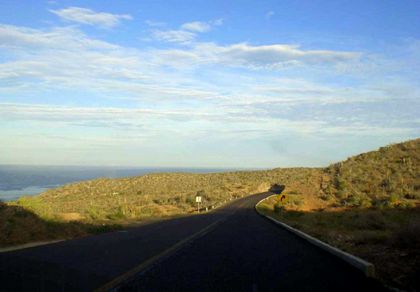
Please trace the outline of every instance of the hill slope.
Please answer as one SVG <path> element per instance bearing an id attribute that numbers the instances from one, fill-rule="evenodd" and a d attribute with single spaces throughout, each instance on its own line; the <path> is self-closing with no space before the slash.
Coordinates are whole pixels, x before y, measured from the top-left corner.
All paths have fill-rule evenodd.
<path id="1" fill-rule="evenodd" d="M 402 203 L 406 199 L 420 199 L 420 139 L 409 141 L 380 148 L 378 151 L 373 151 L 361 154 L 350 158 L 343 162 L 337 163 L 328 167 L 325 171 L 331 176 L 330 184 L 324 186 L 323 191 L 328 195 L 333 195 L 339 200 L 341 204 L 355 206 L 364 206 L 368 207 L 374 205 Z"/>
<path id="2" fill-rule="evenodd" d="M 318 203 L 308 210 L 295 203 L 296 196 L 289 192 L 289 201 L 283 205 L 275 196 L 258 207 L 261 211 L 340 248 L 374 263 L 376 267 L 378 277 L 389 285 L 411 291 L 418 291 L 420 287 L 418 278 L 420 261 L 420 139 L 383 147 L 378 150 L 358 155 L 323 169 L 322 181 L 318 193 L 318 197 L 303 197 L 304 200 L 317 198 Z M 326 204 L 321 208 L 314 207 L 320 205 L 320 200 Z"/>

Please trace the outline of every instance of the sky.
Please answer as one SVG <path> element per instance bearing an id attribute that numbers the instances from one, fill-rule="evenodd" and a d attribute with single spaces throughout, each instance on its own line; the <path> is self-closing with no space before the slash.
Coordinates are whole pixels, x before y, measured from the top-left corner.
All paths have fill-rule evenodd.
<path id="1" fill-rule="evenodd" d="M 102 1 L 28 1 L 0 0 L 0 164 L 125 166 L 148 167 L 185 167 L 264 168 L 302 166 L 325 166 L 356 154 L 420 136 L 420 1 L 404 1 L 308 1 L 224 1 L 116 0 Z"/>

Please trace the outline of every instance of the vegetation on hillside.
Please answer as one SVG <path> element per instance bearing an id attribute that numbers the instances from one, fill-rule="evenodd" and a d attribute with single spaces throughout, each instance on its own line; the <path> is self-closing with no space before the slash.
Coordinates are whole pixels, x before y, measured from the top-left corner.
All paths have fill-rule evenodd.
<path id="1" fill-rule="evenodd" d="M 397 206 L 401 205 L 409 207 L 413 207 L 414 200 L 420 199 L 420 138 L 406 142 L 382 147 L 379 150 L 361 154 L 350 158 L 343 162 L 337 163 L 327 168 L 326 171 L 331 177 L 331 182 L 324 186 L 323 190 L 326 194 L 326 199 L 333 194 L 341 205 L 358 206 L 366 207 L 375 206 Z"/>
<path id="2" fill-rule="evenodd" d="M 330 166 L 324 169 L 321 183 L 318 192 L 318 201 L 324 201 L 324 206 L 320 208 L 320 204 L 304 204 L 305 200 L 313 200 L 315 197 L 296 194 L 287 185 L 284 194 L 288 194 L 288 200 L 284 203 L 279 202 L 278 198 L 273 197 L 258 206 L 259 210 L 340 248 L 374 263 L 376 267 L 378 277 L 389 285 L 411 291 L 419 290 L 420 284 L 418 277 L 420 264 L 420 139 L 410 141 L 381 148 L 379 150 L 361 154 Z"/>
<path id="3" fill-rule="evenodd" d="M 4 246 L 22 244 L 30 242 L 35 242 L 47 240 L 63 239 L 83 236 L 118 229 L 120 226 L 113 224 L 102 225 L 96 224 L 89 224 L 76 221 L 68 222 L 64 222 L 60 221 L 43 219 L 34 213 L 20 206 L 10 205 L 0 202 L 0 247 Z"/>

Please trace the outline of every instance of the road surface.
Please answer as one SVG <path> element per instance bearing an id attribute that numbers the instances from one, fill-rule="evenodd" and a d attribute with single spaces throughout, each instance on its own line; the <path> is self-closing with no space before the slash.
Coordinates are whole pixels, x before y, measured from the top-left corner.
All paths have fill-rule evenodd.
<path id="1" fill-rule="evenodd" d="M 178 218 L 147 224 L 127 230 L 61 242 L 55 244 L 0 254 L 0 291 L 91 291 L 102 287 L 108 289 L 110 283 L 120 291 L 297 291 L 362 291 L 368 289 L 374 292 L 382 288 L 377 282 L 367 278 L 359 271 L 316 247 L 280 228 L 256 213 L 254 207 L 257 202 L 270 194 L 264 193 L 237 200 L 208 214 Z M 206 228 L 206 232 L 162 258 L 160 255 L 181 241 Z M 126 272 L 140 266 L 140 272 L 134 275 Z M 159 259 L 154 264 L 140 265 L 147 262 L 151 258 Z"/>

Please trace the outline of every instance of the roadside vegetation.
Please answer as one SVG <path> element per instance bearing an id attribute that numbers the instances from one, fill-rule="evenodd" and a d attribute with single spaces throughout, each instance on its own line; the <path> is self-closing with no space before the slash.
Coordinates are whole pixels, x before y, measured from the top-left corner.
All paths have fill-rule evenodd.
<path id="1" fill-rule="evenodd" d="M 323 179 L 318 191 L 318 201 L 324 203 L 321 208 L 320 203 L 312 205 L 308 200 L 314 200 L 314 197 L 296 192 L 296 188 L 286 185 L 284 193 L 288 199 L 283 203 L 279 201 L 279 197 L 272 197 L 258 206 L 260 211 L 322 240 L 371 262 L 375 264 L 377 275 L 382 281 L 390 286 L 411 291 L 420 291 L 420 281 L 417 277 L 420 273 L 420 138 L 407 142 L 383 147 L 378 150 L 362 154 L 323 169 Z"/>
<path id="2" fill-rule="evenodd" d="M 120 229 L 121 226 L 114 224 L 91 224 L 78 221 L 65 222 L 61 220 L 55 220 L 43 219 L 33 212 L 20 206 L 11 205 L 0 202 L 0 247 L 23 244 L 31 242 L 38 242 L 47 240 L 51 240 L 71 238 L 85 236 L 89 234 L 93 234 Z"/>

